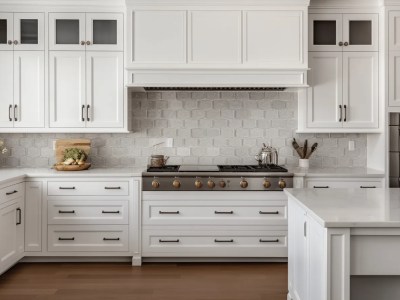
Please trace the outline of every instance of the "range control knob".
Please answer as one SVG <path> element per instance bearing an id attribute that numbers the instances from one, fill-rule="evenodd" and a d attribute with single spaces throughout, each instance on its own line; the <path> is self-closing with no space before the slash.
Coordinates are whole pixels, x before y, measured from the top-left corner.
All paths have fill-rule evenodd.
<path id="1" fill-rule="evenodd" d="M 225 188 L 226 186 L 226 182 L 222 180 L 219 182 L 219 186 L 222 188 Z"/>
<path id="2" fill-rule="evenodd" d="M 196 180 L 195 183 L 195 187 L 197 188 L 201 188 L 203 184 L 202 183 L 200 180 Z"/>
<path id="3" fill-rule="evenodd" d="M 172 184 L 174 188 L 180 188 L 181 186 L 181 184 L 179 180 L 177 179 L 175 179 Z"/>
<path id="4" fill-rule="evenodd" d="M 160 185 L 159 181 L 155 180 L 153 180 L 152 183 L 152 187 L 155 188 L 159 188 L 160 186 Z"/>
<path id="5" fill-rule="evenodd" d="M 240 183 L 240 187 L 243 188 L 247 188 L 248 186 L 248 181 L 247 181 L 244 179 L 242 179 Z"/>
<path id="6" fill-rule="evenodd" d="M 210 179 L 207 183 L 208 187 L 210 188 L 214 188 L 215 186 L 215 182 L 211 180 Z"/>
<path id="7" fill-rule="evenodd" d="M 282 189 L 284 189 L 286 186 L 286 182 L 282 179 L 280 179 L 278 185 L 279 183 L 279 187 Z"/>
<path id="8" fill-rule="evenodd" d="M 264 188 L 268 189 L 269 188 L 271 187 L 271 182 L 267 180 L 264 180 L 263 184 Z"/>

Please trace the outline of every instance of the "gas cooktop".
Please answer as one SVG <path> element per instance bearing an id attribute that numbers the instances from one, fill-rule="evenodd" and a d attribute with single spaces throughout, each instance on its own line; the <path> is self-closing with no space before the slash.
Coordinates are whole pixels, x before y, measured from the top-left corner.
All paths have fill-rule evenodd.
<path id="1" fill-rule="evenodd" d="M 274 172 L 288 172 L 288 170 L 278 165 L 269 165 L 264 166 L 260 165 L 220 165 L 216 166 L 198 165 L 181 165 L 183 166 L 175 165 L 167 165 L 163 167 L 149 167 L 146 172 L 172 172 L 170 173 L 179 172 L 226 172 L 237 173 L 246 172 L 244 173 L 253 172 L 267 173 Z"/>

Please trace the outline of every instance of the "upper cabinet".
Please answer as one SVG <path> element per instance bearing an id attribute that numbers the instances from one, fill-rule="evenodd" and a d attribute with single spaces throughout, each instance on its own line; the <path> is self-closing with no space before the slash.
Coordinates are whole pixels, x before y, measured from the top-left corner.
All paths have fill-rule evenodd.
<path id="1" fill-rule="evenodd" d="M 309 51 L 379 51 L 378 28 L 378 14 L 309 14 Z"/>
<path id="2" fill-rule="evenodd" d="M 119 13 L 49 13 L 49 50 L 77 50 L 100 51 L 123 51 L 123 14 Z"/>
<path id="3" fill-rule="evenodd" d="M 44 13 L 0 13 L 0 50 L 44 50 Z"/>

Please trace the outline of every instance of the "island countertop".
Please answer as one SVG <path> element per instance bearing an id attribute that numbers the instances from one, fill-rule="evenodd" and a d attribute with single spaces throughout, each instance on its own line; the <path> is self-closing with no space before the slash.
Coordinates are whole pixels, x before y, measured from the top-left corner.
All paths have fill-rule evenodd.
<path id="1" fill-rule="evenodd" d="M 321 226 L 327 227 L 400 227 L 400 189 L 360 189 L 285 189 L 285 193 L 290 197 L 289 201 L 295 201 L 306 210 L 307 214 L 317 221 Z"/>

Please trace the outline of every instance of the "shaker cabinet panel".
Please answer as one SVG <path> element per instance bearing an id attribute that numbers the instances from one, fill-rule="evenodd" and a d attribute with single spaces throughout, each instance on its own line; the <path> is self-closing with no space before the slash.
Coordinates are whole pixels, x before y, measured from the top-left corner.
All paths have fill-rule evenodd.
<path id="1" fill-rule="evenodd" d="M 349 43 L 347 47 L 345 44 L 343 50 L 346 51 L 379 51 L 379 47 L 378 30 L 379 27 L 378 22 L 378 14 L 343 14 L 343 37 L 344 43 Z"/>
<path id="2" fill-rule="evenodd" d="M 241 63 L 242 55 L 242 29 L 241 31 L 242 22 L 241 11 L 192 11 L 190 14 L 190 22 L 189 29 L 191 33 L 189 45 L 190 61 L 193 63 L 229 63 L 234 64 Z"/>
<path id="3" fill-rule="evenodd" d="M 42 182 L 26 182 L 25 185 L 26 194 L 25 201 L 25 209 L 26 213 L 25 216 L 25 251 L 42 251 Z"/>
<path id="4" fill-rule="evenodd" d="M 342 41 L 342 14 L 309 14 L 309 51 L 342 51 L 342 47 L 338 44 Z"/>
<path id="5" fill-rule="evenodd" d="M 107 128 L 116 127 L 123 127 L 124 96 L 123 75 L 123 52 L 88 52 L 86 60 L 87 80 L 87 104 L 86 115 L 87 127 Z"/>
<path id="6" fill-rule="evenodd" d="M 400 52 L 390 52 L 389 55 L 389 106 L 400 106 Z"/>
<path id="7" fill-rule="evenodd" d="M 303 20 L 304 16 L 302 11 L 249 11 L 245 13 L 245 41 L 243 46 L 245 49 L 245 56 L 244 63 L 251 64 L 276 65 L 280 67 L 287 65 L 291 67 L 302 66 L 304 62 L 304 46 L 302 36 L 299 32 L 303 27 Z"/>
<path id="8" fill-rule="evenodd" d="M 14 54 L 14 127 L 25 128 L 43 128 L 45 124 L 44 119 L 44 112 L 45 100 L 44 91 L 45 87 L 44 78 L 44 51 L 15 51 Z"/>
<path id="9" fill-rule="evenodd" d="M 50 127 L 56 128 L 85 127 L 84 110 L 86 92 L 85 55 L 85 51 L 51 51 L 49 55 L 50 76 Z"/>
<path id="10" fill-rule="evenodd" d="M 149 11 L 143 10 L 137 10 L 132 12 L 132 37 L 131 52 L 132 62 L 137 63 L 186 63 L 186 11 L 161 11 L 153 10 Z"/>
<path id="11" fill-rule="evenodd" d="M 400 11 L 393 11 L 389 12 L 389 51 L 399 51 L 400 49 Z"/>
<path id="12" fill-rule="evenodd" d="M 86 45 L 85 26 L 85 13 L 49 13 L 49 50 L 85 50 Z"/>
<path id="13" fill-rule="evenodd" d="M 0 13 L 0 50 L 13 50 L 14 41 L 13 36 L 13 14 L 11 13 Z"/>
<path id="14" fill-rule="evenodd" d="M 14 94 L 13 87 L 13 68 L 14 64 L 13 55 L 13 51 L 2 51 L 0 54 L 0 127 L 3 128 L 13 127 L 13 110 L 14 106 L 13 95 Z"/>
<path id="15" fill-rule="evenodd" d="M 95 51 L 99 50 L 104 51 L 123 51 L 124 47 L 123 14 L 119 13 L 86 13 L 86 49 L 91 51 Z"/>
<path id="16" fill-rule="evenodd" d="M 44 13 L 14 13 L 14 50 L 44 50 Z"/>
<path id="17" fill-rule="evenodd" d="M 310 52 L 309 59 L 310 70 L 309 77 L 310 87 L 308 91 L 308 96 L 307 105 L 308 109 L 307 113 L 308 127 L 331 128 L 341 127 L 341 115 L 340 107 L 342 104 L 342 57 L 343 57 L 341 52 Z"/>

